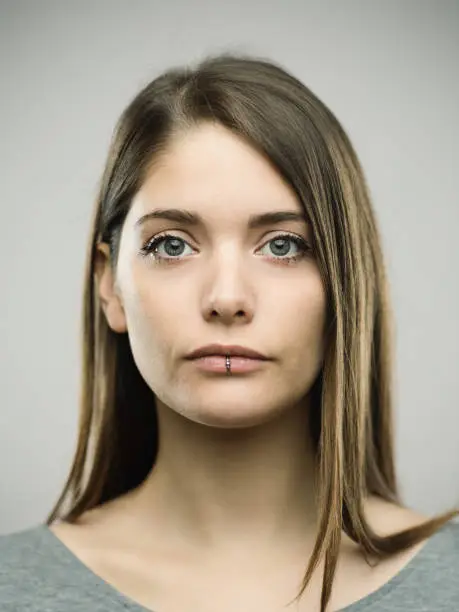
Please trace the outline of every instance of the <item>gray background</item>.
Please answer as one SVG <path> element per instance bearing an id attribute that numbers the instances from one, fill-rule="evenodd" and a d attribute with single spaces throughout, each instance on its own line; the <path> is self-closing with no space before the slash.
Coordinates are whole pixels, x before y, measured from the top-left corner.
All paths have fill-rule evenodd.
<path id="1" fill-rule="evenodd" d="M 57 2 L 16 0 L 0 3 L 0 198 L 1 202 L 0 247 L 1 294 L 0 305 L 0 533 L 12 532 L 44 520 L 63 485 L 75 447 L 78 415 L 79 347 L 78 340 L 84 257 L 93 201 L 114 123 L 127 103 L 144 84 L 170 65 L 198 59 L 208 52 L 231 50 L 251 52 L 276 60 L 298 76 L 335 112 L 353 141 L 365 169 L 380 224 L 389 267 L 397 323 L 396 428 L 397 460 L 405 503 L 422 512 L 435 513 L 459 503 L 459 320 L 459 213 L 457 184 L 459 131 L 458 114 L 459 3 L 444 1 L 319 2 L 262 0 L 222 2 L 134 1 Z"/>

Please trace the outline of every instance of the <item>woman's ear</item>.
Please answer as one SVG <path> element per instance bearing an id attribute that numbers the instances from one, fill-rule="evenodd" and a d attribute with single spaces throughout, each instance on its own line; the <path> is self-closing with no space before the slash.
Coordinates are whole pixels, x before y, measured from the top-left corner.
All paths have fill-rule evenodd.
<path id="1" fill-rule="evenodd" d="M 109 326 L 112 330 L 118 333 L 123 333 L 127 331 L 126 319 L 124 309 L 120 297 L 116 291 L 114 275 L 111 263 L 109 245 L 106 243 L 97 243 L 96 250 L 94 272 L 96 284 L 102 308 Z"/>

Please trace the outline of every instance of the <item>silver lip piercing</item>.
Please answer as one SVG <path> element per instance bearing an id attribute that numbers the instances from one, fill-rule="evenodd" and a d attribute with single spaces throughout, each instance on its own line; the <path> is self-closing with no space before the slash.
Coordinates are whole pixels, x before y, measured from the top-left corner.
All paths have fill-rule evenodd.
<path id="1" fill-rule="evenodd" d="M 230 366 L 231 367 L 230 357 L 227 353 L 226 358 L 226 370 L 227 374 L 231 374 Z"/>

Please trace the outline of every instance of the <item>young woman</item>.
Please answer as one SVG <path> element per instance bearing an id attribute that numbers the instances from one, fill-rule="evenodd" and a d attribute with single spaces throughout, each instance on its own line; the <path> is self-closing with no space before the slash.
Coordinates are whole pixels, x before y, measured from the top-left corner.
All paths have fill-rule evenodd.
<path id="1" fill-rule="evenodd" d="M 459 610 L 459 526 L 453 521 L 457 508 L 433 518 L 411 511 L 399 498 L 394 457 L 392 372 L 394 335 L 388 282 L 377 224 L 358 157 L 336 117 L 308 88 L 274 62 L 227 54 L 207 58 L 196 67 L 168 70 L 145 87 L 126 108 L 115 131 L 97 198 L 89 245 L 84 302 L 81 412 L 76 456 L 62 494 L 44 524 L 0 539 L 0 609 L 5 610 L 117 610 L 167 612 L 278 612 L 292 606 L 301 611 Z"/>

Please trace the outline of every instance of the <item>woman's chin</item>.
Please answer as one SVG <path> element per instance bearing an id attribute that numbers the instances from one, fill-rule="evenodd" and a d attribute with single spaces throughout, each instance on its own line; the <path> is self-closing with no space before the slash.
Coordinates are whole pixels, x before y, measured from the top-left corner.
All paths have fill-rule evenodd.
<path id="1" fill-rule="evenodd" d="M 210 411 L 201 410 L 193 413 L 183 414 L 181 415 L 196 423 L 209 427 L 224 429 L 240 429 L 258 426 L 263 424 L 271 420 L 277 416 L 277 412 L 271 411 L 266 411 L 266 405 L 263 410 L 258 411 L 251 409 L 244 410 L 240 408 L 234 409 L 208 410 Z"/>

